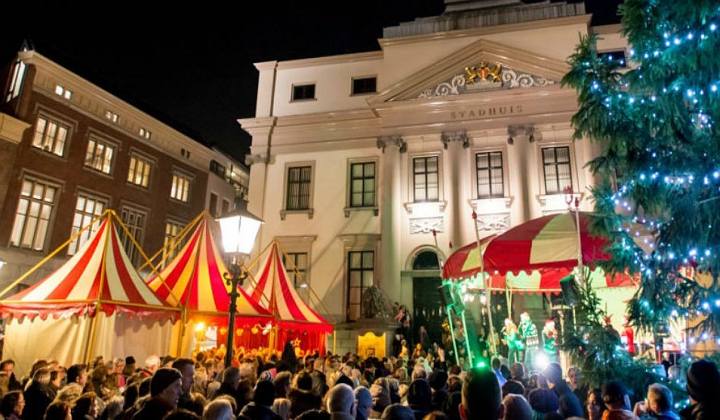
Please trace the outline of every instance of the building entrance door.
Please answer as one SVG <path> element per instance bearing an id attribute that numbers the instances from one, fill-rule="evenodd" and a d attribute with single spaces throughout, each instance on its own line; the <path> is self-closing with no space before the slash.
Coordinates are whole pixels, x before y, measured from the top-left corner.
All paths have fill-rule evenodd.
<path id="1" fill-rule="evenodd" d="M 441 344 L 442 332 L 441 326 L 444 319 L 444 309 L 440 303 L 440 298 L 438 288 L 441 284 L 439 261 L 436 252 L 425 250 L 417 255 L 413 263 L 413 271 L 425 273 L 413 277 L 413 320 L 412 324 L 413 336 L 413 343 L 419 343 L 424 337 L 421 327 L 427 332 L 427 336 L 422 343 L 424 347 L 428 347 L 434 342 Z"/>

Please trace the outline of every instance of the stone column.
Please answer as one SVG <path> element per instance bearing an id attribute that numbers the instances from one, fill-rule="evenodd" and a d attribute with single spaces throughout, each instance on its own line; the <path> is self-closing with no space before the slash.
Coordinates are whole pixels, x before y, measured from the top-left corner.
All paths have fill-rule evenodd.
<path id="1" fill-rule="evenodd" d="M 470 171 L 468 167 L 468 157 L 469 139 L 465 131 L 458 131 L 454 132 L 443 132 L 440 138 L 447 153 L 446 164 L 444 170 L 448 172 L 446 178 L 450 184 L 444 186 L 448 203 L 447 231 L 450 239 L 456 247 L 461 247 L 475 239 L 469 236 L 467 227 L 471 225 L 471 209 L 467 204 L 467 199 L 471 197 L 468 187 L 468 183 Z"/>
<path id="2" fill-rule="evenodd" d="M 399 136 L 378 137 L 377 146 L 384 152 L 381 161 L 381 174 L 382 198 L 380 215 L 381 221 L 380 256 L 379 263 L 381 264 L 380 277 L 377 282 L 379 286 L 388 296 L 392 303 L 400 300 L 400 279 L 401 263 L 400 258 L 401 236 L 401 210 L 403 200 L 401 196 L 401 156 L 406 150 L 406 142 Z"/>

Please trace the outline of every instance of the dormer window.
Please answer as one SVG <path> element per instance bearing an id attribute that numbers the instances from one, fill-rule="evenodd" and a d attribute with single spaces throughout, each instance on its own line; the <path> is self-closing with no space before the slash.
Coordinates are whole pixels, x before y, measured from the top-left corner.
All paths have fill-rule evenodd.
<path id="1" fill-rule="evenodd" d="M 151 138 L 151 134 L 153 134 L 148 130 L 146 129 L 141 127 L 139 130 L 139 136 L 149 140 Z"/>
<path id="2" fill-rule="evenodd" d="M 64 98 L 68 100 L 70 100 L 72 96 L 72 91 L 58 84 L 56 84 L 55 90 L 55 94 Z"/>

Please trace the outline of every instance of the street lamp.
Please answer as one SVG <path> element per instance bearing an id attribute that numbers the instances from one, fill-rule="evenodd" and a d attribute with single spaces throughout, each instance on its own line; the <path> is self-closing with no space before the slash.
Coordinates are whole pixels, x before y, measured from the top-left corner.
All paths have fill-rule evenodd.
<path id="1" fill-rule="evenodd" d="M 232 261 L 228 268 L 228 272 L 223 274 L 225 281 L 230 287 L 229 295 L 230 299 L 229 315 L 225 361 L 225 366 L 230 368 L 233 354 L 234 333 L 238 288 L 248 276 L 247 271 L 241 266 L 240 257 L 249 255 L 253 248 L 258 231 L 263 221 L 243 208 L 238 208 L 217 219 L 220 225 L 223 246 L 225 253 L 232 256 Z"/>

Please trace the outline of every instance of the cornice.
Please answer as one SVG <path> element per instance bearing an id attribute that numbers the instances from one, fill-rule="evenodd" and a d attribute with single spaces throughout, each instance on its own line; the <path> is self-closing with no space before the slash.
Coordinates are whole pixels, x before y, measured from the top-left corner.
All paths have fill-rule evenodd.
<path id="1" fill-rule="evenodd" d="M 595 26 L 591 28 L 591 31 L 596 34 L 622 34 L 622 24 L 612 24 L 610 25 L 605 25 Z"/>
<path id="2" fill-rule="evenodd" d="M 470 37 L 493 34 L 539 29 L 578 24 L 582 24 L 589 25 L 592 16 L 591 14 L 580 15 L 553 19 L 546 19 L 520 23 L 499 25 L 494 26 L 439 32 L 434 33 L 393 38 L 381 38 L 378 41 L 382 49 L 399 45 L 432 41 L 453 39 L 465 37 Z"/>
<path id="3" fill-rule="evenodd" d="M 296 68 L 308 67 L 321 65 L 340 64 L 350 63 L 364 61 L 378 60 L 382 59 L 384 55 L 383 51 L 380 50 L 376 51 L 364 52 L 358 53 L 337 55 L 311 58 L 294 60 L 282 61 L 277 62 L 277 70 Z"/>
<path id="4" fill-rule="evenodd" d="M 35 51 L 24 51 L 17 55 L 27 64 L 33 64 L 37 69 L 33 90 L 76 110 L 142 143 L 175 157 L 180 155 L 178 146 L 185 148 L 191 152 L 191 158 L 187 160 L 179 160 L 207 171 L 206 165 L 212 157 L 212 150 L 168 125 L 158 120 L 94 84 L 45 57 Z M 74 94 L 70 100 L 63 99 L 54 94 L 54 83 L 58 83 L 71 90 Z M 104 117 L 105 110 L 109 110 L 118 114 L 120 118 L 118 123 L 108 122 Z M 152 136 L 149 140 L 140 136 L 138 132 L 141 127 L 151 131 Z"/>

